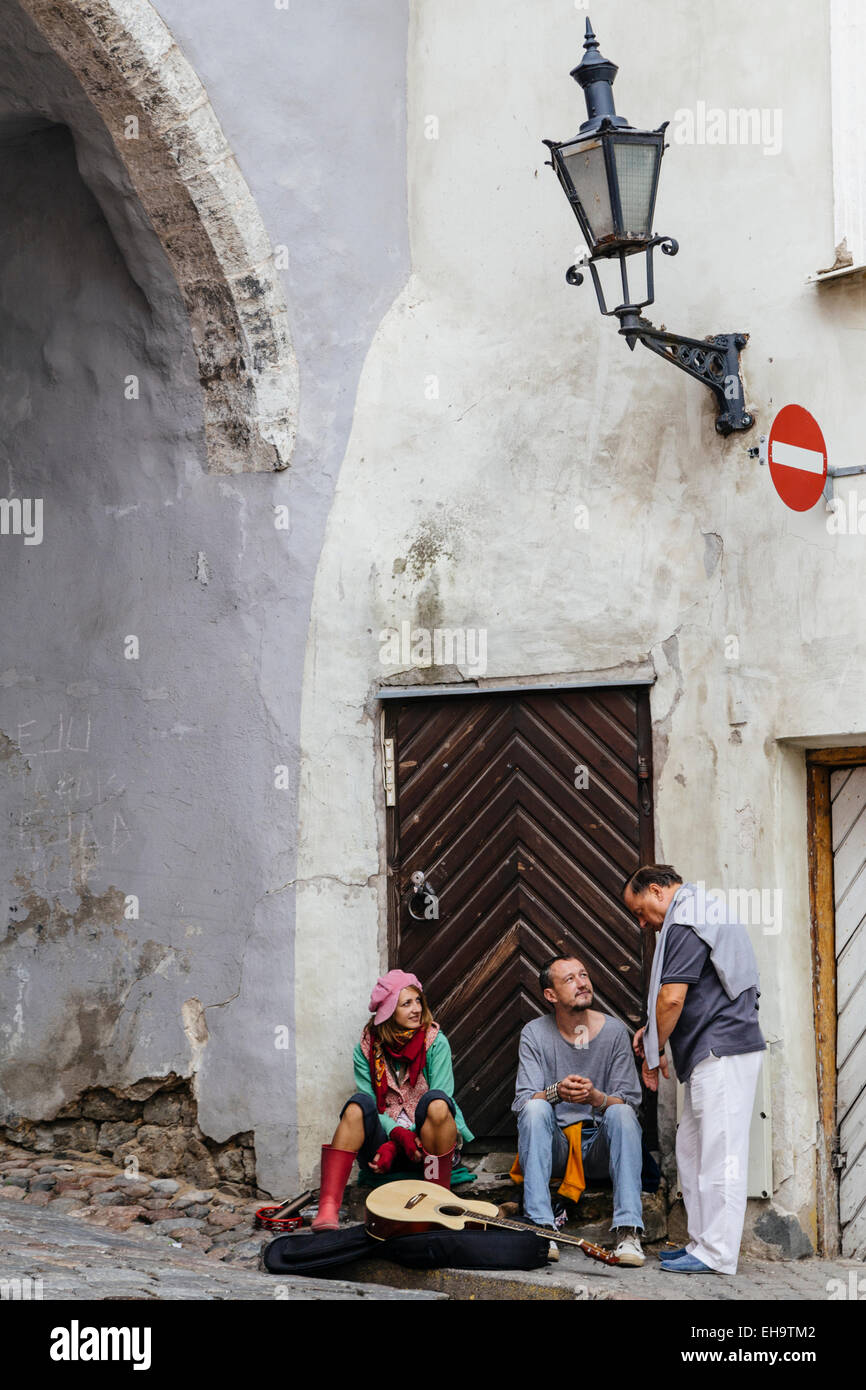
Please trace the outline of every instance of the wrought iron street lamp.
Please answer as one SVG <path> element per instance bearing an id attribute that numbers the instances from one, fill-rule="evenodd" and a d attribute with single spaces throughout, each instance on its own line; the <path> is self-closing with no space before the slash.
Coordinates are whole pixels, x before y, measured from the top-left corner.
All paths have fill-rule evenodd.
<path id="1" fill-rule="evenodd" d="M 701 341 L 656 329 L 639 311 L 654 302 L 653 251 L 658 245 L 665 255 L 677 255 L 678 243 L 670 236 L 653 234 L 652 226 L 667 121 L 654 131 L 635 130 L 624 117 L 616 114 L 612 89 L 618 67 L 600 54 L 598 43 L 587 18 L 583 60 L 570 74 L 583 89 L 588 116 L 573 139 L 561 142 L 544 141 L 551 153 L 550 161 L 577 218 L 589 250 L 588 263 L 602 315 L 616 316 L 631 351 L 637 341 L 708 386 L 718 402 L 716 429 L 722 435 L 751 428 L 754 419 L 746 410 L 738 357 L 749 336 L 743 333 L 718 334 Z M 597 266 L 601 261 L 618 259 L 623 303 L 608 310 Z M 628 281 L 628 258 L 641 252 L 645 255 L 646 298 L 634 303 Z M 575 265 L 565 275 L 571 285 L 580 285 L 584 279 Z"/>

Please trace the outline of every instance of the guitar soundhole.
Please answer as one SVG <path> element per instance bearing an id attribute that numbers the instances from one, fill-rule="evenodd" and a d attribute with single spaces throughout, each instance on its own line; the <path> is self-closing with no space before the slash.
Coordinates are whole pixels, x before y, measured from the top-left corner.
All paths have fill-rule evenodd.
<path id="1" fill-rule="evenodd" d="M 457 1217 L 465 1214 L 464 1208 L 452 1205 L 445 1205 L 438 1207 L 438 1212 L 443 1215 Z"/>

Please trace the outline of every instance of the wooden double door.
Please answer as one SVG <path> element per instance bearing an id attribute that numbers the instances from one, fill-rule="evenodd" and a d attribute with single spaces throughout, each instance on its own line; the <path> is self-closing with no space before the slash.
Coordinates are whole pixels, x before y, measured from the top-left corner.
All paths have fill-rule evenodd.
<path id="1" fill-rule="evenodd" d="M 513 1101 L 519 1034 L 524 1024 L 547 1010 L 537 982 L 538 968 L 552 955 L 573 953 L 586 962 L 599 1008 L 623 1020 L 632 1032 L 641 1019 L 652 947 L 621 903 L 622 880 L 640 864 L 653 859 L 651 733 L 646 687 L 608 688 L 388 700 L 385 736 L 394 740 L 396 805 L 388 811 L 390 961 L 419 977 L 453 1048 L 457 1096 L 477 1137 L 514 1135 Z M 412 899 L 411 875 L 420 870 L 436 899 Z"/>

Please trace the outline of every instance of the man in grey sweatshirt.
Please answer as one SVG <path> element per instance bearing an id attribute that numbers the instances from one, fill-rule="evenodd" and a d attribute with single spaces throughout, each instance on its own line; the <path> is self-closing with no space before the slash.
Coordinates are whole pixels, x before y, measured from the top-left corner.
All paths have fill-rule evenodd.
<path id="1" fill-rule="evenodd" d="M 636 1112 L 642 1096 L 628 1032 L 621 1021 L 593 1009 L 593 990 L 583 962 L 570 957 L 555 957 L 544 965 L 538 978 L 545 1000 L 554 1007 L 553 1014 L 532 1020 L 521 1031 L 516 1094 L 512 1109 L 518 1114 L 519 1156 L 524 1179 L 524 1215 L 535 1225 L 554 1228 L 549 1186 L 551 1177 L 565 1173 L 569 1147 L 564 1128 L 581 1121 L 581 1146 L 585 1177 L 611 1177 L 614 1191 L 613 1225 L 617 1241 L 615 1252 L 623 1264 L 640 1265 L 645 1261 L 639 1238 L 643 1228 L 641 1193 L 642 1148 L 640 1126 Z"/>

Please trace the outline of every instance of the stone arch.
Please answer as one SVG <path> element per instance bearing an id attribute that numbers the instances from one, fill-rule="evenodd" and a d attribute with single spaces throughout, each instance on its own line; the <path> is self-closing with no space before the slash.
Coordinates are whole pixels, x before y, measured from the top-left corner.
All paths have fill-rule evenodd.
<path id="1" fill-rule="evenodd" d="M 104 124 L 126 177 L 162 247 L 185 304 L 201 383 L 209 468 L 220 473 L 282 469 L 289 465 L 296 430 L 298 375 L 283 292 L 274 266 L 273 249 L 253 197 L 237 165 L 203 86 L 149 0 L 16 0 L 47 45 L 62 60 Z M 136 214 L 106 206 L 105 172 L 88 153 L 73 126 L 81 170 L 108 217 L 120 245 L 124 246 L 123 222 Z M 64 119 L 56 110 L 43 113 L 51 119 Z"/>

